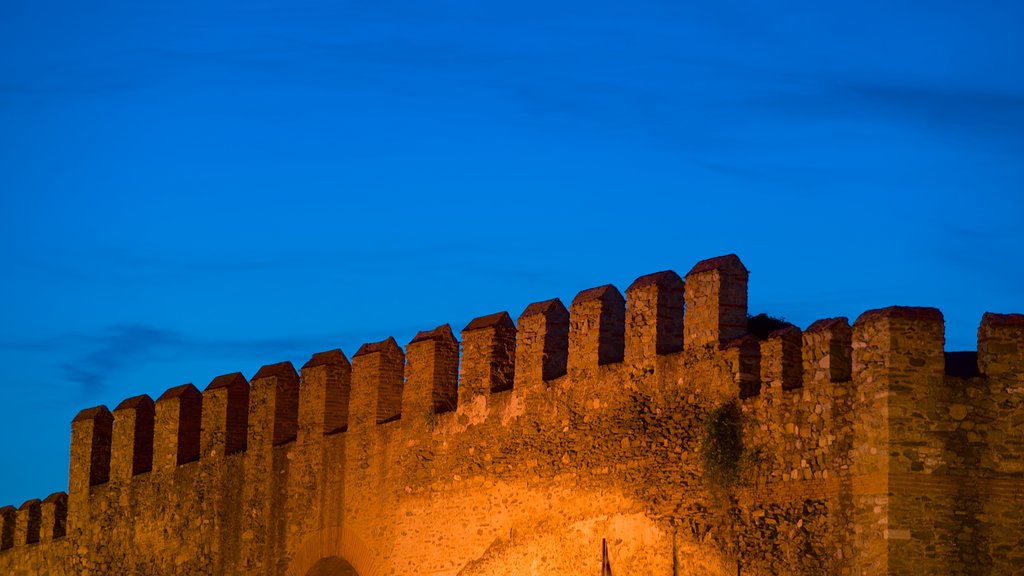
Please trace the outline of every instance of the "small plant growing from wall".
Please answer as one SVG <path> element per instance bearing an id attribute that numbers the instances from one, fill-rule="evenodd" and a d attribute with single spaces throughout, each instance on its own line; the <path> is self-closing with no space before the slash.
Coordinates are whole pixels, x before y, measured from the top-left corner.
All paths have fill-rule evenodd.
<path id="1" fill-rule="evenodd" d="M 735 400 L 718 406 L 709 413 L 704 423 L 703 435 L 700 450 L 700 455 L 707 480 L 712 484 L 723 488 L 733 486 L 739 482 L 744 454 L 741 414 L 740 409 Z"/>
<path id="2" fill-rule="evenodd" d="M 781 317 L 771 316 L 765 313 L 761 313 L 756 315 L 747 315 L 747 332 L 762 340 L 768 337 L 769 334 L 776 330 L 794 325 Z"/>

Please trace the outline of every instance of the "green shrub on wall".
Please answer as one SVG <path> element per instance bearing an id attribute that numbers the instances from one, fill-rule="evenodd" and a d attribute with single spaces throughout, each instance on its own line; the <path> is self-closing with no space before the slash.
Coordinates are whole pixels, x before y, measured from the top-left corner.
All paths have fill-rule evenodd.
<path id="1" fill-rule="evenodd" d="M 728 402 L 719 406 L 710 412 L 705 420 L 700 452 L 706 478 L 713 484 L 723 487 L 733 486 L 739 482 L 744 454 L 741 415 L 740 409 L 736 402 Z"/>

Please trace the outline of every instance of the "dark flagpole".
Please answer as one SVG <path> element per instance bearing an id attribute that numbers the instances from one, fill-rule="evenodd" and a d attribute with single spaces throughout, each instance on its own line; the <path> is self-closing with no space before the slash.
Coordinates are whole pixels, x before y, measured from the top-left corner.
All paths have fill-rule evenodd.
<path id="1" fill-rule="evenodd" d="M 602 576 L 612 576 L 612 573 L 609 560 L 606 540 L 603 537 L 602 542 L 602 554 L 603 558 L 602 563 Z"/>

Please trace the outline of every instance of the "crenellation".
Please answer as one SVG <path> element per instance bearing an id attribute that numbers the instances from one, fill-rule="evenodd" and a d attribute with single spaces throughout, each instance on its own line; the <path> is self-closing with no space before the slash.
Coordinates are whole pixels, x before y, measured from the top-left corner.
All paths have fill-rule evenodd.
<path id="1" fill-rule="evenodd" d="M 247 436 L 250 388 L 249 383 L 239 371 L 215 377 L 202 392 L 202 422 L 200 438 L 201 458 L 218 458 L 244 451 L 247 446 Z"/>
<path id="2" fill-rule="evenodd" d="M 288 463 L 286 474 L 289 481 L 276 483 L 270 490 L 285 493 L 286 497 L 277 511 L 270 512 L 278 518 L 276 539 L 287 555 L 293 553 L 295 542 L 292 534 L 314 530 L 320 519 L 309 511 L 323 509 L 326 503 L 338 497 L 338 482 L 330 481 L 331 471 L 338 463 L 337 456 L 333 456 L 331 448 L 346 435 L 348 427 L 349 405 L 351 394 L 351 363 L 340 348 L 314 354 L 302 367 L 299 391 L 298 426 L 296 442 L 284 457 Z"/>
<path id="3" fill-rule="evenodd" d="M 746 328 L 748 272 L 736 255 L 730 254 L 698 262 L 685 277 L 685 302 L 686 318 L 684 324 L 684 349 L 696 349 L 709 346 L 715 347 L 745 334 Z"/>
<path id="4" fill-rule="evenodd" d="M 15 542 L 15 535 L 17 523 L 17 511 L 13 506 L 7 505 L 0 508 L 0 551 L 9 549 L 13 547 Z"/>
<path id="5" fill-rule="evenodd" d="M 352 381 L 349 417 L 349 429 L 364 429 L 373 425 L 392 421 L 400 418 L 405 366 L 405 355 L 393 337 L 380 342 L 364 344 L 352 358 Z"/>
<path id="6" fill-rule="evenodd" d="M 625 300 L 617 288 L 609 284 L 580 291 L 573 300 L 570 309 L 568 369 L 570 374 L 577 373 L 576 378 L 583 378 L 582 374 L 595 371 L 599 366 L 622 362 L 624 357 L 625 315 Z"/>
<path id="7" fill-rule="evenodd" d="M 639 277 L 626 289 L 627 315 L 625 330 L 625 358 L 633 366 L 648 372 L 654 372 L 657 356 L 677 352 L 683 349 L 684 301 L 684 282 L 674 271 L 668 270 Z"/>
<path id="8" fill-rule="evenodd" d="M 173 471 L 177 466 L 198 460 L 200 452 L 200 438 L 202 418 L 202 395 L 191 383 L 169 388 L 155 402 L 155 417 L 153 459 L 153 469 L 162 472 Z"/>
<path id="9" fill-rule="evenodd" d="M 56 492 L 46 497 L 41 504 L 41 514 L 40 537 L 40 542 L 47 542 L 64 537 L 66 533 L 67 509 L 67 494 L 63 492 Z"/>
<path id="10" fill-rule="evenodd" d="M 967 379 L 964 394 L 965 406 L 955 405 L 950 407 L 952 417 L 965 420 L 972 424 L 966 435 L 966 440 L 982 450 L 977 465 L 985 476 L 1016 479 L 1024 489 L 1024 364 L 1024 314 L 1001 314 L 985 313 L 978 329 L 978 366 L 983 375 Z M 1007 501 L 1019 501 L 1024 491 L 1019 490 L 1011 496 L 1006 494 L 1000 495 L 1004 508 Z"/>
<path id="11" fill-rule="evenodd" d="M 516 388 L 523 388 L 530 384 L 551 381 L 566 374 L 569 349 L 569 313 L 559 298 L 529 304 L 519 317 L 517 323 L 517 333 L 515 383 Z"/>
<path id="12" fill-rule="evenodd" d="M 803 368 L 803 380 L 808 383 L 827 382 L 844 382 L 851 379 L 852 346 L 852 330 L 846 316 L 819 320 L 813 323 L 803 332 L 801 357 Z"/>
<path id="13" fill-rule="evenodd" d="M 250 397 L 247 447 L 279 446 L 295 439 L 297 434 L 298 418 L 299 388 L 300 378 L 290 361 L 262 366 L 250 381 Z"/>
<path id="14" fill-rule="evenodd" d="M 998 314 L 987 312 L 983 316 L 978 332 L 978 363 L 980 372 L 993 378 L 1002 378 L 1014 374 L 1019 382 L 1024 383 L 1024 314 Z"/>
<path id="15" fill-rule="evenodd" d="M 948 392 L 944 386 L 945 366 L 944 351 L 944 324 L 942 314 L 937 309 L 895 306 L 866 312 L 854 322 L 854 378 L 861 381 L 861 385 L 874 392 L 875 400 L 865 399 L 887 418 L 887 443 L 896 444 L 922 441 L 910 425 L 926 422 L 918 416 L 923 412 L 934 411 L 945 398 Z M 921 463 L 914 455 L 918 450 L 909 449 L 892 459 L 885 468 L 890 471 L 915 471 Z"/>
<path id="16" fill-rule="evenodd" d="M 459 369 L 458 396 L 460 404 L 470 403 L 478 396 L 511 389 L 514 383 L 515 369 L 516 327 L 506 311 L 475 318 L 462 331 L 462 356 Z"/>
<path id="17" fill-rule="evenodd" d="M 14 546 L 23 546 L 38 543 L 40 539 L 41 515 L 41 501 L 38 499 L 30 499 L 22 504 L 17 511 L 14 541 Z"/>
<path id="18" fill-rule="evenodd" d="M 340 349 L 315 354 L 301 367 L 301 384 L 299 390 L 298 429 L 298 441 L 303 442 L 307 436 L 314 437 L 344 431 L 348 425 L 348 414 L 351 384 L 351 365 L 348 359 Z"/>
<path id="19" fill-rule="evenodd" d="M 887 355 L 890 348 L 890 339 L 885 319 L 876 320 L 864 313 L 852 325 L 852 375 L 855 397 L 852 406 L 854 419 L 852 432 L 856 443 L 852 453 L 853 473 L 864 475 L 888 474 L 888 462 L 887 451 L 878 451 L 877 446 L 888 446 L 889 434 L 886 418 L 888 414 Z"/>
<path id="20" fill-rule="evenodd" d="M 1021 391 L 1024 315 L 985 314 L 978 332 L 978 352 L 944 352 L 944 317 L 934 308 L 893 307 L 865 312 L 852 325 L 842 316 L 775 331 L 762 340 L 745 330 L 747 270 L 734 254 L 699 262 L 683 280 L 671 270 L 639 277 L 626 292 L 628 302 L 611 284 L 582 291 L 569 312 L 558 298 L 530 304 L 514 323 L 506 312 L 475 318 L 462 332 L 462 347 L 448 324 L 417 333 L 403 352 L 393 338 L 361 346 L 350 361 L 339 348 L 314 354 L 298 373 L 288 361 L 261 367 L 249 383 L 240 372 L 216 377 L 201 394 L 190 384 L 169 389 L 155 403 L 146 395 L 128 398 L 111 413 L 103 405 L 80 412 L 73 420 L 68 492 L 0 509 L 0 574 L 195 574 L 311 576 L 328 566 L 347 574 L 457 573 L 484 576 L 522 572 L 586 574 L 601 568 L 594 552 L 605 539 L 616 572 L 751 575 L 1013 573 L 1023 562 L 1024 395 Z"/>
<path id="21" fill-rule="evenodd" d="M 761 382 L 767 386 L 784 390 L 792 390 L 802 387 L 802 362 L 801 358 L 802 332 L 794 326 L 788 326 L 777 330 L 769 334 L 767 338 L 760 343 L 760 356 Z"/>
<path id="22" fill-rule="evenodd" d="M 723 344 L 721 352 L 723 360 L 728 367 L 733 380 L 729 384 L 729 396 L 735 396 L 743 399 L 752 397 L 760 394 L 762 385 L 761 374 L 761 343 L 754 335 L 744 335 Z"/>
<path id="23" fill-rule="evenodd" d="M 71 528 L 78 528 L 80 523 L 87 521 L 88 503 L 92 487 L 106 483 L 109 479 L 113 416 L 106 406 L 102 405 L 80 411 L 72 421 L 71 445 L 68 486 L 68 523 Z"/>
<path id="24" fill-rule="evenodd" d="M 123 400 L 113 411 L 114 421 L 112 436 L 110 474 L 111 480 L 122 483 L 130 481 L 133 476 L 152 470 L 154 437 L 155 407 L 153 400 L 146 394 Z"/>
<path id="25" fill-rule="evenodd" d="M 941 312 L 933 308 L 895 306 L 866 312 L 855 321 L 853 328 L 853 379 L 860 396 L 854 401 L 853 412 L 859 416 L 853 431 L 860 444 L 854 446 L 853 463 L 855 470 L 883 475 L 884 482 L 871 493 L 880 499 L 887 492 L 883 505 L 870 504 L 886 522 L 875 524 L 880 531 L 865 534 L 863 559 L 879 562 L 885 558 L 889 570 L 904 571 L 911 567 L 930 573 L 941 571 L 948 562 L 943 554 L 933 553 L 936 547 L 956 540 L 957 524 L 952 495 L 944 490 L 893 490 L 904 483 L 934 486 L 945 469 L 942 463 L 949 423 L 947 417 L 951 391 L 945 386 L 944 353 L 944 322 Z M 915 532 L 928 537 L 910 538 Z"/>
<path id="26" fill-rule="evenodd" d="M 244 481 L 241 497 L 243 509 L 254 512 L 242 516 L 240 526 L 243 535 L 241 540 L 238 566 L 242 573 L 256 573 L 266 570 L 270 563 L 270 555 L 279 542 L 278 528 L 284 520 L 282 497 L 286 492 L 281 482 L 282 464 L 280 460 L 283 450 L 293 447 L 297 436 L 300 378 L 291 362 L 280 362 L 262 366 L 250 380 L 247 444 L 244 454 Z"/>
<path id="27" fill-rule="evenodd" d="M 447 323 L 432 330 L 418 332 L 406 348 L 406 381 L 403 391 L 402 412 L 411 416 L 405 420 L 408 425 L 425 424 L 433 421 L 434 415 L 453 411 L 457 407 L 459 378 L 459 344 Z"/>

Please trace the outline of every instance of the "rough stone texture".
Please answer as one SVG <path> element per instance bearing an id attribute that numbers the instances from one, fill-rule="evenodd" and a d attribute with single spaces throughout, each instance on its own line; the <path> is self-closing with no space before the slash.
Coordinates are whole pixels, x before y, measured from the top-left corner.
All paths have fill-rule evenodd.
<path id="1" fill-rule="evenodd" d="M 683 347 L 684 282 L 674 271 L 665 271 L 637 278 L 626 291 L 628 304 L 625 343 L 625 357 L 633 365 L 653 371 L 657 361 L 657 356 L 680 351 Z"/>
<path id="2" fill-rule="evenodd" d="M 16 509 L 10 505 L 0 508 L 0 550 L 5 550 L 13 547 L 15 542 L 15 536 L 18 514 Z"/>
<path id="3" fill-rule="evenodd" d="M 760 345 L 761 369 L 761 380 L 763 385 L 771 387 L 778 387 L 784 390 L 792 390 L 802 386 L 802 334 L 797 327 L 785 327 L 771 333 Z"/>
<path id="4" fill-rule="evenodd" d="M 160 471 L 172 471 L 178 466 L 197 460 L 200 454 L 202 395 L 191 383 L 167 389 L 155 402 L 155 426 L 153 436 L 153 469 Z"/>
<path id="5" fill-rule="evenodd" d="M 727 255 L 706 260 L 696 264 L 686 276 L 685 293 L 685 304 L 689 320 L 684 323 L 684 344 L 687 349 L 719 344 L 743 335 L 746 327 L 747 292 L 746 287 L 748 272 L 736 255 Z"/>
<path id="6" fill-rule="evenodd" d="M 620 292 L 611 284 L 582 291 L 572 301 L 570 314 L 568 370 L 577 378 L 585 378 L 584 374 L 591 372 L 599 366 L 621 362 L 624 354 L 624 341 L 625 301 Z"/>
<path id="7" fill-rule="evenodd" d="M 558 298 L 530 304 L 519 317 L 517 327 L 515 386 L 521 388 L 529 383 L 536 383 L 553 380 L 566 374 L 568 353 L 569 312 Z"/>
<path id="8" fill-rule="evenodd" d="M 851 379 L 852 331 L 847 318 L 841 317 L 816 321 L 803 332 L 802 353 L 803 381 L 810 383 L 815 382 L 845 382 Z"/>
<path id="9" fill-rule="evenodd" d="M 111 449 L 110 480 L 118 482 L 129 482 L 133 476 L 152 470 L 154 438 L 155 406 L 151 398 L 146 394 L 123 400 L 113 411 L 114 422 Z"/>
<path id="10" fill-rule="evenodd" d="M 406 422 L 422 422 L 426 424 L 433 422 L 435 415 L 454 410 L 457 404 L 459 364 L 459 344 L 453 334 L 449 325 L 445 324 L 431 331 L 419 332 L 407 347 L 406 358 L 406 383 L 403 391 L 402 412 L 407 415 Z"/>
<path id="11" fill-rule="evenodd" d="M 458 392 L 460 403 L 473 403 L 477 397 L 485 397 L 488 393 L 510 390 L 514 383 L 516 332 L 516 328 L 507 312 L 502 312 L 473 319 L 462 331 L 462 357 L 459 380 L 460 386 Z"/>
<path id="12" fill-rule="evenodd" d="M 66 533 L 67 505 L 67 493 L 59 492 L 50 495 L 42 501 L 41 510 L 40 541 L 48 542 L 54 539 L 63 537 Z"/>
<path id="13" fill-rule="evenodd" d="M 14 544 L 21 546 L 37 543 L 40 539 L 41 517 L 41 501 L 37 499 L 32 499 L 22 504 L 19 508 L 17 513 L 14 540 Z"/>
<path id="14" fill-rule="evenodd" d="M 200 440 L 202 457 L 206 458 L 218 455 L 228 455 L 246 450 L 248 421 L 250 387 L 248 382 L 240 372 L 215 377 L 202 393 L 202 428 Z"/>
<path id="15" fill-rule="evenodd" d="M 298 375 L 289 362 L 263 367 L 249 383 L 238 373 L 216 378 L 201 396 L 190 386 L 174 388 L 156 402 L 152 470 L 145 471 L 147 400 L 131 398 L 111 414 L 104 406 L 83 411 L 73 420 L 69 491 L 0 510 L 0 574 L 111 575 L 181 575 L 594 574 L 600 570 L 602 540 L 607 541 L 613 573 L 696 575 L 1024 574 L 1024 315 L 985 314 L 979 329 L 977 353 L 943 353 L 943 316 L 935 309 L 895 307 L 865 312 L 851 327 L 844 317 L 777 331 L 762 341 L 744 333 L 747 271 L 732 255 L 698 263 L 683 282 L 669 272 L 642 277 L 627 290 L 628 302 L 611 285 L 582 292 L 569 314 L 557 299 L 529 305 L 514 327 L 506 313 L 479 318 L 464 330 L 461 374 L 458 343 L 447 325 L 418 334 L 404 352 L 393 339 L 365 345 L 348 361 L 339 349 L 315 354 Z"/>

